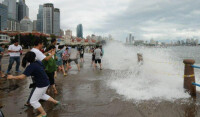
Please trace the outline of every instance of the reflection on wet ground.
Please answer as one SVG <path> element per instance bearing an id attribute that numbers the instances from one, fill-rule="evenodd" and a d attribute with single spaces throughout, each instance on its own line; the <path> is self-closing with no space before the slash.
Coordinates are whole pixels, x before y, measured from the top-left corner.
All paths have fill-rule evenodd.
<path id="1" fill-rule="evenodd" d="M 102 71 L 93 69 L 90 64 L 90 57 L 88 54 L 85 63 L 84 63 L 80 72 L 78 72 L 76 67 L 73 63 L 71 71 L 69 71 L 68 76 L 64 77 L 62 74 L 58 74 L 58 76 L 56 79 L 56 83 L 59 93 L 58 95 L 50 95 L 63 103 L 59 106 L 56 106 L 50 103 L 46 102 L 41 102 L 45 109 L 49 117 L 134 117 L 196 117 L 200 117 L 200 99 L 182 99 L 171 102 L 172 101 L 160 101 L 154 100 L 138 102 L 137 104 L 134 100 L 124 100 L 123 96 L 118 95 L 114 90 L 108 88 L 105 82 L 108 77 L 112 71 L 108 70 L 104 70 Z M 31 79 L 27 78 L 28 79 L 20 81 L 1 79 L 0 82 L 0 106 L 6 117 L 34 117 L 39 113 L 31 108 L 23 107 L 28 97 L 31 90 L 28 88 L 30 83 L 31 83 Z M 199 95 L 196 97 L 200 97 Z"/>

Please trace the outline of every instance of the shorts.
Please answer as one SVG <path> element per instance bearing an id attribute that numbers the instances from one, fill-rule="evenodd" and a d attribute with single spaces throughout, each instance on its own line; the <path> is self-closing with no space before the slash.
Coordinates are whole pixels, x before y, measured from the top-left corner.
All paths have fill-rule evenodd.
<path id="1" fill-rule="evenodd" d="M 67 64 L 69 60 L 63 60 L 63 65 Z"/>
<path id="2" fill-rule="evenodd" d="M 59 66 L 63 65 L 63 61 L 62 60 L 58 60 L 57 62 L 56 60 L 56 64 Z"/>
<path id="3" fill-rule="evenodd" d="M 80 54 L 80 58 L 83 58 L 84 56 L 84 54 Z"/>
<path id="4" fill-rule="evenodd" d="M 48 73 L 46 71 L 47 76 L 49 77 L 50 85 L 54 85 L 55 83 L 54 77 L 55 73 L 56 72 Z"/>
<path id="5" fill-rule="evenodd" d="M 95 61 L 95 55 L 92 55 L 92 61 Z"/>
<path id="6" fill-rule="evenodd" d="M 101 59 L 95 59 L 95 63 L 97 64 L 97 63 L 101 64 Z"/>
<path id="7" fill-rule="evenodd" d="M 68 63 L 71 63 L 73 60 L 77 65 L 78 63 L 78 59 L 69 59 Z"/>

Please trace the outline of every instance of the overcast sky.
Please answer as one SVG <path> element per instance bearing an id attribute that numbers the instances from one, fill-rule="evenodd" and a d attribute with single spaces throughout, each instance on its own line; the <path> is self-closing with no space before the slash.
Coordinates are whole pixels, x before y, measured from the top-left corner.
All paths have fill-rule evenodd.
<path id="1" fill-rule="evenodd" d="M 59 8 L 61 12 L 61 28 L 65 30 L 69 29 L 73 30 L 73 35 L 76 35 L 75 29 L 78 24 L 83 24 L 84 36 L 91 34 L 106 36 L 110 33 L 116 40 L 125 40 L 129 33 L 132 33 L 135 37 L 135 39 L 142 39 L 149 40 L 152 38 L 159 40 L 170 40 L 183 39 L 191 37 L 198 38 L 200 37 L 200 0 L 26 0 L 27 5 L 29 6 L 30 12 L 30 17 L 32 20 L 36 19 L 37 11 L 38 13 L 39 4 L 48 3 L 54 3 L 54 7 Z"/>

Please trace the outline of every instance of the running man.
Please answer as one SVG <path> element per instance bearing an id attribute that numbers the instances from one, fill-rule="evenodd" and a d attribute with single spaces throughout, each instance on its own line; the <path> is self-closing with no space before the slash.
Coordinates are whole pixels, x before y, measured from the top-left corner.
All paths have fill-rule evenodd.
<path id="1" fill-rule="evenodd" d="M 95 65 L 94 65 L 96 69 L 97 66 L 97 62 L 100 66 L 100 70 L 102 70 L 102 66 L 101 59 L 102 52 L 98 45 L 97 44 L 95 51 L 94 49 L 95 61 Z"/>
<path id="2" fill-rule="evenodd" d="M 79 72 L 80 70 L 80 66 L 78 62 L 78 58 L 79 52 L 78 53 L 77 49 L 75 49 L 75 46 L 72 46 L 70 53 L 69 51 L 70 58 L 69 56 L 69 60 L 67 64 L 67 72 L 70 66 L 70 64 L 73 60 L 76 64 Z"/>

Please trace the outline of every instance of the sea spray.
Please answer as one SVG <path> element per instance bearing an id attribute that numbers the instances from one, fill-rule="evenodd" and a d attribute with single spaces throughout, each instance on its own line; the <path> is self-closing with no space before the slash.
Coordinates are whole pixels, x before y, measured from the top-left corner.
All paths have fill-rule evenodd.
<path id="1" fill-rule="evenodd" d="M 189 94 L 184 92 L 183 83 L 183 66 L 179 66 L 183 64 L 179 61 L 174 61 L 172 55 L 171 57 L 169 49 L 158 48 L 138 47 L 128 46 L 118 42 L 114 42 L 110 43 L 104 48 L 105 52 L 103 59 L 104 63 L 103 64 L 105 69 L 110 69 L 114 71 L 108 78 L 107 83 L 110 88 L 115 89 L 117 93 L 125 97 L 125 99 L 140 101 L 143 100 L 156 100 L 158 99 L 163 100 L 167 100 L 172 101 L 178 99 L 186 98 L 190 97 Z M 137 60 L 137 53 L 139 52 L 143 54 L 144 61 L 144 65 L 138 65 Z"/>

